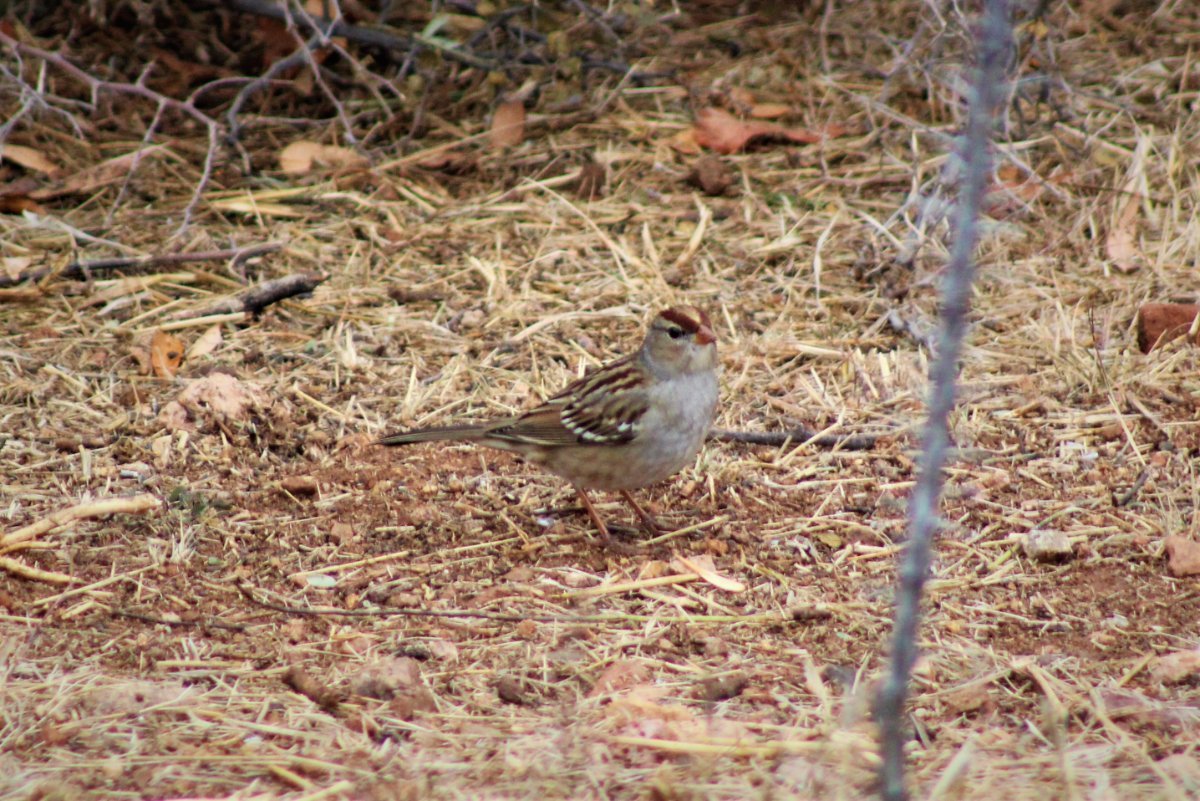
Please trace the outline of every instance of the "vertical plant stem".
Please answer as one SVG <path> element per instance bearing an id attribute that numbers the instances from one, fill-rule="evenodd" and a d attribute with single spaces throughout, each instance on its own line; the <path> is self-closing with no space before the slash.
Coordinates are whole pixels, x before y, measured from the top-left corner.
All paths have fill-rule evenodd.
<path id="1" fill-rule="evenodd" d="M 882 795 L 885 801 L 906 801 L 908 796 L 904 781 L 905 705 L 907 686 L 916 657 L 922 589 L 929 569 L 932 538 L 938 524 L 937 508 L 942 485 L 942 469 L 949 437 L 948 420 L 954 405 L 957 367 L 967 324 L 970 294 L 975 268 L 974 251 L 978 241 L 978 217 L 991 172 L 990 143 L 995 110 L 1001 98 L 1005 69 L 1012 38 L 1009 0 L 985 0 L 984 13 L 977 37 L 978 58 L 969 103 L 967 128 L 960 144 L 963 174 L 954 220 L 954 238 L 943 282 L 941 321 L 937 350 L 930 372 L 929 410 L 918 467 L 918 478 L 909 503 L 909 537 L 900 568 L 889 675 L 881 691 L 878 705 L 883 757 L 881 772 Z"/>

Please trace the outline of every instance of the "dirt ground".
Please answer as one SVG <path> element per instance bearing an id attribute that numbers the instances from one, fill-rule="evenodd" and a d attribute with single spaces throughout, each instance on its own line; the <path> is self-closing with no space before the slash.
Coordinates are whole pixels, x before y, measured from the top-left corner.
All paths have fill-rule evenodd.
<path id="1" fill-rule="evenodd" d="M 516 142 L 495 141 L 490 109 L 515 86 L 461 66 L 435 87 L 404 82 L 380 115 L 369 92 L 338 89 L 369 163 L 283 171 L 279 152 L 295 140 L 346 146 L 344 125 L 316 88 L 246 105 L 242 142 L 252 170 L 223 148 L 184 233 L 178 231 L 204 170 L 206 128 L 180 114 L 149 139 L 165 149 L 130 170 L 0 215 L 0 254 L 9 273 L 51 266 L 49 277 L 0 289 L 0 537 L 72 507 L 118 499 L 125 512 L 64 520 L 0 551 L 0 798 L 858 799 L 875 797 L 879 750 L 871 706 L 886 663 L 896 568 L 915 465 L 956 162 L 948 149 L 963 120 L 969 21 L 954 4 L 910 2 L 772 10 L 708 2 L 682 14 L 637 6 L 649 24 L 620 53 L 650 78 L 544 76 Z M 1133 322 L 1140 304 L 1197 299 L 1200 6 L 1094 1 L 1019 13 L 1012 98 L 1002 115 L 943 508 L 912 699 L 910 763 L 914 799 L 1200 799 L 1200 585 L 1166 550 L 1199 539 L 1200 351 L 1182 339 L 1143 355 Z M 706 307 L 721 339 L 721 430 L 868 435 L 870 447 L 709 442 L 692 468 L 641 493 L 668 533 L 650 540 L 615 496 L 596 498 L 633 553 L 603 548 L 565 485 L 513 457 L 458 444 L 382 449 L 373 439 L 392 430 L 515 411 L 637 343 L 652 310 L 677 301 Z M 89 93 L 49 64 L 42 109 L 16 90 L 15 74 L 36 85 L 41 62 L 0 42 L 0 111 L 15 122 L 7 140 L 52 158 L 68 176 L 138 149 L 155 104 L 129 95 L 102 96 L 94 109 L 62 101 Z M 774 135 L 720 157 L 730 185 L 714 196 L 686 181 L 701 157 L 690 132 L 705 108 L 828 135 L 809 145 Z M 62 276 L 68 261 L 247 247 L 281 243 L 258 257 Z M 319 287 L 250 316 L 212 309 L 248 285 L 317 270 Z M 84 58 L 120 39 L 117 28 L 80 20 L 68 55 L 112 81 L 137 78 L 130 64 Z M 218 29 L 177 42 L 173 56 L 192 64 L 221 55 Z M 39 47 L 59 52 L 72 21 L 51 17 L 30 28 Z M 170 33 L 134 28 L 137 43 L 160 55 Z M 0 184 L 44 174 L 3 161 Z M 581 15 L 580 42 L 606 41 L 604 31 Z M 1058 539 L 1057 553 L 1030 552 L 1030 534 Z M 253 27 L 245 13 L 222 11 L 224 25 Z M 578 176 L 599 171 L 604 187 L 589 192 Z"/>

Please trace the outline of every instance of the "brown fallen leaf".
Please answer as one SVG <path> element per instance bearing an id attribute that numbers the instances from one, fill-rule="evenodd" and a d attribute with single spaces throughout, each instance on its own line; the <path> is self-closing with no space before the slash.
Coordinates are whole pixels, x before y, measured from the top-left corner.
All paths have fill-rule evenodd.
<path id="1" fill-rule="evenodd" d="M 316 167 L 351 169 L 366 168 L 370 164 L 366 158 L 351 148 L 333 145 L 326 145 L 306 140 L 300 140 L 287 145 L 278 156 L 281 171 L 290 175 L 300 175 L 310 172 Z"/>
<path id="2" fill-rule="evenodd" d="M 186 358 L 189 360 L 195 360 L 203 357 L 214 351 L 223 342 L 223 337 L 221 329 L 219 325 L 213 325 L 206 330 L 187 350 Z"/>
<path id="3" fill-rule="evenodd" d="M 801 144 L 811 144 L 821 141 L 825 138 L 843 135 L 847 131 L 843 126 L 829 125 L 821 133 L 805 129 L 787 128 L 777 124 L 763 121 L 743 121 L 728 112 L 708 106 L 697 113 L 694 128 L 695 141 L 700 145 L 724 154 L 730 154 L 740 151 L 755 139 L 780 139 Z"/>
<path id="4" fill-rule="evenodd" d="M 27 195 L 35 200 L 45 200 L 72 194 L 87 194 L 122 180 L 130 173 L 133 168 L 148 160 L 159 156 L 165 149 L 165 145 L 156 145 L 137 150 L 108 160 L 84 169 L 68 176 L 59 183 L 32 191 Z"/>
<path id="5" fill-rule="evenodd" d="M 174 377 L 183 360 L 184 350 L 184 344 L 178 337 L 160 330 L 156 330 L 153 335 L 150 346 L 150 365 L 155 375 L 161 378 L 170 378 Z"/>
<path id="6" fill-rule="evenodd" d="M 42 173 L 52 178 L 59 178 L 62 172 L 60 167 L 35 148 L 6 143 L 0 146 L 0 163 L 11 161 L 29 170 Z"/>
<path id="7" fill-rule="evenodd" d="M 498 105 L 493 113 L 489 137 L 490 144 L 495 149 L 514 147 L 523 141 L 525 132 L 526 110 L 523 102 L 519 100 L 509 100 Z"/>
<path id="8" fill-rule="evenodd" d="M 691 127 L 678 132 L 666 142 L 674 150 L 682 155 L 698 155 L 703 151 L 697 140 L 695 127 Z"/>

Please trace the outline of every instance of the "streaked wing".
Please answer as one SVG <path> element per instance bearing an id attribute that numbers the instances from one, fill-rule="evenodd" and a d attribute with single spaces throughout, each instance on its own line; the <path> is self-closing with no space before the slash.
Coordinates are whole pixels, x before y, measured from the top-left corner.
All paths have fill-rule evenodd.
<path id="1" fill-rule="evenodd" d="M 649 406 L 645 393 L 640 391 L 642 375 L 628 356 L 578 380 L 544 403 L 503 426 L 489 431 L 492 436 L 550 446 L 580 444 L 613 444 L 627 442 L 636 437 L 638 424 Z"/>
<path id="2" fill-rule="evenodd" d="M 642 389 L 644 377 L 630 357 L 612 364 L 577 382 L 555 398 L 567 401 L 561 415 L 563 424 L 575 433 L 581 443 L 591 444 L 628 442 L 636 436 L 639 422 L 648 408 L 646 393 Z"/>

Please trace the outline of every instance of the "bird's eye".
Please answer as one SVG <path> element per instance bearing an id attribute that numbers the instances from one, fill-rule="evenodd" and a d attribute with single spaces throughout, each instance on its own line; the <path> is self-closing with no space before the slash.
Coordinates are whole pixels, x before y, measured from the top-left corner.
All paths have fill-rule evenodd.
<path id="1" fill-rule="evenodd" d="M 673 339 L 679 339 L 685 335 L 685 331 L 681 327 L 677 326 L 672 326 L 667 329 L 668 335 Z"/>

